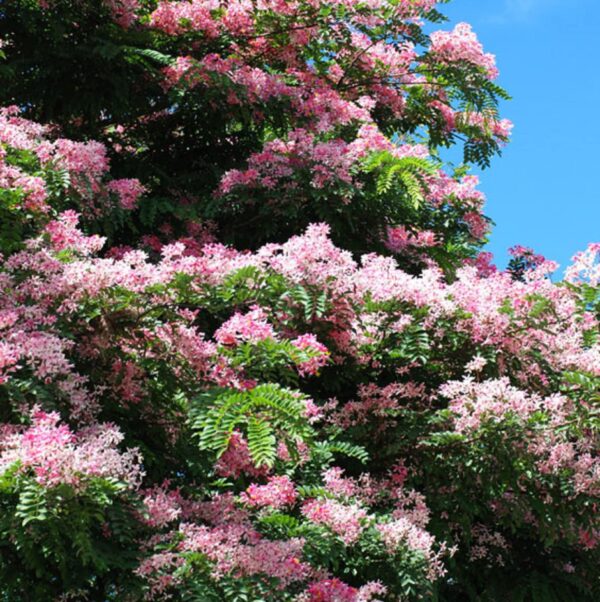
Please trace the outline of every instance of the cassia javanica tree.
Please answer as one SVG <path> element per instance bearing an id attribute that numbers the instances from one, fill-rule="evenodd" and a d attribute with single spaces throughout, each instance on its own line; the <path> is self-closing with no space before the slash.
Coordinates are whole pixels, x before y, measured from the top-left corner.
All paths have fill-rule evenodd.
<path id="1" fill-rule="evenodd" d="M 594 244 L 576 257 L 563 283 L 550 281 L 555 264 L 519 246 L 507 271 L 499 272 L 481 250 L 490 228 L 470 165 L 487 166 L 508 140 L 512 124 L 498 115 L 498 102 L 508 96 L 495 82 L 499 71 L 467 23 L 443 31 L 444 18 L 434 0 L 269 0 L 253 1 L 14 0 L 0 4 L 0 246 L 0 601 L 119 600 L 350 602 L 413 600 L 541 601 L 594 600 L 600 595 L 598 416 L 600 373 L 600 247 Z M 465 163 L 453 169 L 443 161 L 445 147 L 462 146 Z"/>

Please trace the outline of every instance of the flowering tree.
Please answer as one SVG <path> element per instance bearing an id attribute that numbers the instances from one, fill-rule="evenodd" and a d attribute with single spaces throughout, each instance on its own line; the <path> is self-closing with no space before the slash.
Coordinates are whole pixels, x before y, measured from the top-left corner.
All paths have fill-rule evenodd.
<path id="1" fill-rule="evenodd" d="M 486 166 L 508 139 L 511 123 L 499 117 L 495 62 L 465 23 L 450 31 L 436 31 L 443 19 L 433 0 L 284 0 L 240 1 L 13 0 L 0 10 L 1 68 L 0 155 L 1 266 L 0 273 L 0 601 L 123 600 L 350 602 L 409 600 L 596 600 L 600 592 L 598 412 L 600 373 L 598 244 L 579 254 L 560 285 L 548 278 L 556 265 L 519 246 L 508 271 L 499 273 L 481 249 L 490 227 L 470 164 Z M 466 163 L 453 171 L 442 163 L 441 149 L 461 143 Z"/>

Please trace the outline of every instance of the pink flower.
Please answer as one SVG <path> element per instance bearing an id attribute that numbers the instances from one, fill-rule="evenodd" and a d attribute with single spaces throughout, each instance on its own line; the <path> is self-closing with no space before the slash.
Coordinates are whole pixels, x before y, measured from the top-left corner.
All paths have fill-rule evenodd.
<path id="1" fill-rule="evenodd" d="M 464 213 L 463 220 L 467 225 L 470 233 L 476 240 L 482 240 L 488 232 L 489 228 L 489 223 L 484 217 L 475 211 Z"/>
<path id="2" fill-rule="evenodd" d="M 218 33 L 219 29 L 216 21 L 212 19 L 211 11 L 219 8 L 218 2 L 211 0 L 207 2 L 203 0 L 194 0 L 190 2 L 182 1 L 177 2 L 165 1 L 159 2 L 157 7 L 151 15 L 150 25 L 171 35 L 177 35 L 189 30 L 201 31 L 209 37 L 215 37 Z"/>
<path id="3" fill-rule="evenodd" d="M 23 431 L 8 435 L 0 441 L 0 473 L 16 463 L 20 472 L 26 473 L 31 470 L 40 484 L 49 488 L 62 483 L 68 484 L 78 488 L 85 488 L 87 480 L 92 477 L 116 478 L 133 489 L 137 488 L 143 475 L 138 451 L 132 448 L 121 454 L 117 447 L 124 437 L 114 425 L 93 425 L 75 433 L 66 425 L 59 423 L 59 416 L 55 413 L 48 414 L 38 409 L 34 409 L 31 415 L 32 425 Z"/>
<path id="4" fill-rule="evenodd" d="M 351 498 L 357 496 L 360 491 L 360 486 L 354 480 L 343 476 L 343 469 L 337 467 L 333 467 L 323 472 L 323 478 L 326 490 L 339 497 Z"/>
<path id="5" fill-rule="evenodd" d="M 60 214 L 56 220 L 51 222 L 46 226 L 45 231 L 49 236 L 52 247 L 58 251 L 69 249 L 80 252 L 84 255 L 90 255 L 99 251 L 104 245 L 106 239 L 97 235 L 89 236 L 85 236 L 77 227 L 80 216 L 71 209 Z"/>
<path id="6" fill-rule="evenodd" d="M 416 233 L 409 232 L 404 226 L 393 227 L 387 228 L 387 236 L 386 245 L 391 251 L 400 252 L 410 247 L 420 248 L 425 247 L 432 247 L 437 245 L 436 234 L 430 231 L 420 231 Z"/>
<path id="7" fill-rule="evenodd" d="M 587 530 L 581 529 L 579 533 L 579 543 L 584 550 L 592 550 L 598 547 L 600 543 L 600 530 Z"/>
<path id="8" fill-rule="evenodd" d="M 301 538 L 274 541 L 263 539 L 250 524 L 243 522 L 242 523 L 218 524 L 212 527 L 195 525 L 190 523 L 180 525 L 180 532 L 183 537 L 179 547 L 184 552 L 202 552 L 212 564 L 212 574 L 215 579 L 227 574 L 243 576 L 254 575 L 266 575 L 279 580 L 282 586 L 298 581 L 304 581 L 312 572 L 311 568 L 300 560 L 304 544 Z"/>
<path id="9" fill-rule="evenodd" d="M 272 509 L 280 509 L 287 506 L 291 506 L 295 503 L 297 496 L 293 483 L 289 477 L 285 476 L 274 476 L 269 478 L 268 483 L 264 485 L 251 484 L 248 488 L 240 497 L 241 501 L 250 506 L 256 508 L 268 507 Z"/>
<path id="10" fill-rule="evenodd" d="M 335 500 L 328 499 L 320 500 L 314 499 L 306 502 L 302 507 L 302 514 L 313 523 L 325 525 L 334 533 L 347 545 L 351 545 L 357 541 L 363 529 L 363 524 L 367 518 L 367 513 L 365 509 L 355 504 L 345 505 Z"/>
<path id="11" fill-rule="evenodd" d="M 214 335 L 215 340 L 221 344 L 227 346 L 236 346 L 243 342 L 251 342 L 255 343 L 268 338 L 276 338 L 275 332 L 267 320 L 267 316 L 260 306 L 253 306 L 246 314 L 236 313 L 217 330 Z"/>
<path id="12" fill-rule="evenodd" d="M 83 143 L 60 138 L 53 145 L 54 160 L 60 165 L 65 167 L 70 171 L 83 174 L 89 174 L 93 176 L 99 176 L 108 171 L 109 165 L 105 146 L 99 142 L 91 141 Z"/>
<path id="13" fill-rule="evenodd" d="M 182 506 L 184 502 L 181 495 L 178 490 L 171 491 L 167 491 L 168 481 L 161 486 L 157 486 L 151 489 L 140 492 L 144 495 L 143 502 L 148 516 L 145 518 L 145 522 L 152 527 L 163 527 L 176 520 L 182 515 Z"/>
<path id="14" fill-rule="evenodd" d="M 431 34 L 431 47 L 430 51 L 439 59 L 449 62 L 465 61 L 481 67 L 486 71 L 490 79 L 495 79 L 498 75 L 498 71 L 496 67 L 494 55 L 484 53 L 483 48 L 476 35 L 469 24 L 465 23 L 459 23 L 452 32 L 438 31 Z"/>
<path id="15" fill-rule="evenodd" d="M 15 370 L 20 357 L 20 353 L 17 347 L 4 341 L 0 341 L 0 384 L 3 384 L 7 381 L 9 373 Z"/>
<path id="16" fill-rule="evenodd" d="M 567 268 L 565 275 L 565 279 L 569 282 L 576 284 L 586 283 L 593 287 L 600 285 L 600 243 L 591 243 L 585 251 L 578 253 L 572 258 L 573 264 Z"/>
<path id="17" fill-rule="evenodd" d="M 237 478 L 243 474 L 258 477 L 264 476 L 269 471 L 265 466 L 257 468 L 252 461 L 246 441 L 241 434 L 234 432 L 231 437 L 228 449 L 222 454 L 215 466 L 215 470 L 220 476 Z"/>
<path id="18" fill-rule="evenodd" d="M 314 334 L 309 333 L 300 336 L 293 340 L 291 344 L 309 354 L 309 358 L 297 364 L 298 370 L 302 376 L 317 375 L 321 367 L 327 365 L 329 358 L 329 352 L 325 346 L 318 341 Z"/>
<path id="19" fill-rule="evenodd" d="M 493 263 L 494 257 L 492 253 L 488 252 L 480 252 L 474 260 L 472 259 L 466 261 L 466 265 L 473 265 L 477 270 L 478 275 L 483 278 L 494 274 L 498 271 L 497 266 Z"/>
<path id="20" fill-rule="evenodd" d="M 461 381 L 454 381 L 446 383 L 441 389 L 442 394 L 451 399 L 450 409 L 455 416 L 457 430 L 463 432 L 477 429 L 483 423 L 489 421 L 500 421 L 507 417 L 514 416 L 526 421 L 531 414 L 543 408 L 543 401 L 539 396 L 529 394 L 510 385 L 508 378 L 503 378 L 495 380 L 487 380 L 480 383 L 475 382 L 470 376 Z"/>
<path id="21" fill-rule="evenodd" d="M 120 204 L 123 209 L 130 210 L 134 209 L 140 196 L 147 190 L 137 179 L 120 179 L 111 181 L 107 186 L 108 190 L 117 194 L 119 198 Z"/>
<path id="22" fill-rule="evenodd" d="M 487 360 L 481 356 L 477 355 L 471 360 L 466 364 L 465 369 L 468 372 L 481 372 L 486 365 L 487 364 Z"/>
<path id="23" fill-rule="evenodd" d="M 357 602 L 357 590 L 336 578 L 319 581 L 312 584 L 307 590 L 309 602 Z"/>
<path id="24" fill-rule="evenodd" d="M 308 602 L 381 602 L 381 599 L 374 596 L 384 596 L 387 592 L 387 588 L 379 582 L 370 582 L 357 589 L 348 585 L 336 578 L 330 578 L 321 580 L 310 585 L 306 592 Z"/>

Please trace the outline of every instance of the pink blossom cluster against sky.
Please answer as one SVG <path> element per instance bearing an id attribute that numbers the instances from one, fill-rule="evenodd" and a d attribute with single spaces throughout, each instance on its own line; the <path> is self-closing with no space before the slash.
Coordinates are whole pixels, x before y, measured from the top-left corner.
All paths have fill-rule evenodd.
<path id="1" fill-rule="evenodd" d="M 487 51 L 496 55 L 501 75 L 498 82 L 513 95 L 513 100 L 502 107 L 502 115 L 511 119 L 515 125 L 510 143 L 504 151 L 504 156 L 493 161 L 492 168 L 482 175 L 482 187 L 487 197 L 487 212 L 497 224 L 489 246 L 501 266 L 509 259 L 508 248 L 518 243 L 531 247 L 538 252 L 559 262 L 563 271 L 576 251 L 586 248 L 587 242 L 599 239 L 600 197 L 596 183 L 596 145 L 600 135 L 600 121 L 595 117 L 600 101 L 600 80 L 597 67 L 600 57 L 597 41 L 600 4 L 597 0 L 456 0 L 443 8 L 453 24 L 463 21 L 471 23 Z"/>

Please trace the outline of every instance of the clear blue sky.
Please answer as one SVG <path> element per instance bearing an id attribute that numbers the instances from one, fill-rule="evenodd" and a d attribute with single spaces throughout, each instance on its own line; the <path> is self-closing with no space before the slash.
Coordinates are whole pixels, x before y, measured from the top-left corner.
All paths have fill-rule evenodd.
<path id="1" fill-rule="evenodd" d="M 488 250 L 493 252 L 499 266 L 506 266 L 507 248 L 517 243 L 528 246 L 561 264 L 561 272 L 567 266 L 572 255 L 590 242 L 600 242 L 600 157 L 597 146 L 600 141 L 600 0 L 453 0 L 440 8 L 451 20 L 443 28 L 448 28 L 461 21 L 471 22 L 487 52 L 495 53 L 501 73 L 499 82 L 514 98 L 502 107 L 502 114 L 515 123 L 512 142 L 505 148 L 502 157 L 494 159 L 492 166 L 481 174 L 481 187 L 488 197 L 486 212 L 496 223 Z"/>

